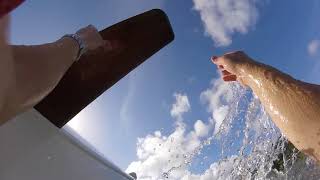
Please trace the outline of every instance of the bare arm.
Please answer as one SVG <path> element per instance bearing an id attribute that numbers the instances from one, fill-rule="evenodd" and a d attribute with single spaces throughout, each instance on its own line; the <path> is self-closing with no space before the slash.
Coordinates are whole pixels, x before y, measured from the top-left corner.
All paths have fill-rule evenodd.
<path id="1" fill-rule="evenodd" d="M 8 30 L 9 17 L 7 16 L 6 16 L 0 19 L 0 50 L 1 54 L 0 61 L 0 118 L 0 124 L 2 124 L 4 118 L 2 118 L 4 115 L 5 109 L 8 99 L 8 95 L 11 89 L 14 85 L 15 74 L 14 67 L 13 59 L 12 55 L 12 51 L 9 45 L 7 44 Z"/>
<path id="2" fill-rule="evenodd" d="M 55 42 L 41 45 L 29 46 L 11 46 L 13 57 L 13 61 L 15 73 L 14 86 L 12 86 L 7 96 L 7 103 L 1 116 L 4 119 L 9 119 L 15 115 L 28 109 L 34 106 L 52 91 L 67 70 L 75 60 L 78 52 L 78 46 L 76 42 L 70 38 L 63 38 Z"/>
<path id="3" fill-rule="evenodd" d="M 29 46 L 10 46 L 4 43 L 6 48 L 7 49 L 1 49 L 1 53 L 4 51 L 9 52 L 10 58 L 5 59 L 8 64 L 4 64 L 2 75 L 10 78 L 2 84 L 8 89 L 0 87 L 0 125 L 9 120 L 16 115 L 34 106 L 53 90 L 68 69 L 76 59 L 79 49 L 77 42 L 71 38 L 65 37 L 51 43 L 41 45 Z M 94 49 L 104 44 L 104 42 L 96 29 L 92 26 L 89 26 L 78 31 L 77 34 L 83 39 L 89 50 Z"/>
<path id="4" fill-rule="evenodd" d="M 239 52 L 230 53 L 220 57 L 213 58 L 214 63 L 218 65 L 222 72 L 224 81 L 229 81 L 238 80 L 243 84 L 250 87 L 256 95 L 257 95 L 274 122 L 292 143 L 300 150 L 320 161 L 320 86 L 303 82 L 295 79 L 288 75 L 270 66 L 256 62 L 242 52 L 238 51 Z"/>

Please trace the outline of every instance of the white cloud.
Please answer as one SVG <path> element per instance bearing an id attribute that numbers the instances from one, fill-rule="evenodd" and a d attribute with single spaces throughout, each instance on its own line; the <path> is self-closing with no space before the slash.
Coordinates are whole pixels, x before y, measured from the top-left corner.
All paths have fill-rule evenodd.
<path id="1" fill-rule="evenodd" d="M 237 32 L 242 34 L 246 34 L 249 28 L 254 25 L 256 21 L 258 16 L 258 12 L 256 6 L 256 0 L 193 0 L 195 10 L 199 11 L 202 20 L 204 24 L 206 33 L 212 38 L 217 46 L 229 46 L 232 42 L 232 35 Z"/>
<path id="2" fill-rule="evenodd" d="M 186 132 L 186 124 L 182 120 L 182 115 L 190 110 L 191 107 L 187 95 L 184 94 L 174 93 L 175 101 L 170 112 L 173 118 L 175 118 L 175 128 L 174 132 L 167 136 L 163 135 L 160 131 L 156 131 L 152 134 L 150 134 L 143 138 L 138 138 L 137 147 L 137 154 L 138 160 L 131 163 L 125 172 L 136 172 L 139 180 L 155 180 L 162 179 L 162 174 L 169 171 L 173 167 L 180 167 L 170 173 L 170 178 L 176 179 L 180 179 L 185 173 L 190 155 L 201 143 L 199 137 L 208 134 L 209 129 L 202 121 L 198 120 L 194 126 L 196 129 L 192 131 Z"/>
<path id="3" fill-rule="evenodd" d="M 195 132 L 198 137 L 203 137 L 207 136 L 210 129 L 208 128 L 210 128 L 209 125 L 204 124 L 201 120 L 197 120 L 195 124 L 194 125 Z"/>
<path id="4" fill-rule="evenodd" d="M 126 172 L 136 172 L 139 180 L 157 180 L 162 179 L 183 180 L 206 180 L 224 177 L 229 175 L 225 168 L 228 166 L 228 170 L 232 171 L 233 167 L 233 157 L 228 160 L 218 163 L 214 163 L 208 168 L 204 174 L 197 175 L 190 172 L 188 166 L 192 159 L 199 153 L 199 147 L 206 146 L 207 139 L 212 139 L 212 135 L 210 132 L 213 126 L 212 122 L 205 123 L 198 119 L 193 125 L 193 129 L 187 132 L 187 124 L 184 123 L 182 117 L 183 113 L 188 112 L 191 107 L 187 96 L 183 94 L 179 94 L 175 93 L 175 101 L 172 107 L 171 113 L 172 117 L 176 118 L 175 129 L 172 133 L 167 136 L 162 134 L 159 130 L 142 138 L 138 138 L 137 147 L 137 160 L 131 163 L 126 170 Z M 217 132 L 228 112 L 228 106 L 225 105 L 234 98 L 229 85 L 219 79 L 212 81 L 212 88 L 209 89 L 201 93 L 201 99 L 208 104 L 208 111 L 213 114 L 210 119 L 214 119 L 216 124 L 215 129 Z M 169 174 L 168 178 L 163 178 L 164 172 Z"/>
<path id="5" fill-rule="evenodd" d="M 193 129 L 189 130 L 186 123 L 182 119 L 182 113 L 180 115 L 181 120 L 177 117 L 174 130 L 170 135 L 165 135 L 157 131 L 137 140 L 137 160 L 131 163 L 126 170 L 126 172 L 136 172 L 139 180 L 184 180 L 241 179 L 265 179 L 268 177 L 276 179 L 283 176 L 282 172 L 277 173 L 272 170 L 274 160 L 278 158 L 279 153 L 283 152 L 283 146 L 279 142 L 285 143 L 284 139 L 279 140 L 281 134 L 262 107 L 259 100 L 255 98 L 246 99 L 246 90 L 242 88 L 237 84 L 224 83 L 221 79 L 211 81 L 212 86 L 208 89 L 201 93 L 200 99 L 207 104 L 208 110 L 211 114 L 211 122 L 205 123 L 198 119 L 193 125 Z M 201 158 L 198 154 L 210 156 L 200 149 L 208 145 L 208 140 L 220 140 L 215 134 L 230 132 L 226 136 L 232 136 L 231 140 L 227 137 L 219 142 L 223 142 L 221 153 L 226 150 L 226 154 L 233 143 L 241 143 L 239 150 L 232 155 L 220 154 L 227 156 L 210 164 L 202 173 L 194 174 L 189 166 L 193 159 Z M 176 95 L 176 101 L 174 104 L 188 104 L 186 110 L 180 112 L 187 112 L 190 108 L 189 101 L 181 99 L 187 99 L 186 95 Z M 234 137 L 234 131 L 229 131 L 221 130 L 222 125 L 237 127 L 236 131 L 245 133 L 242 137 Z M 239 126 L 237 116 L 240 113 L 245 119 L 245 124 Z M 289 179 L 296 176 L 296 171 L 292 170 Z M 210 132 L 212 128 L 213 123 L 215 123 L 214 136 Z M 248 103 L 248 107 L 238 105 L 244 102 Z M 301 168 L 301 164 L 297 162 L 298 168 Z M 292 167 L 288 166 L 289 174 Z"/>
<path id="6" fill-rule="evenodd" d="M 233 92 L 231 88 L 231 84 L 223 82 L 221 79 L 216 79 L 212 81 L 212 88 L 208 89 L 201 93 L 200 97 L 202 101 L 203 102 L 208 104 L 208 112 L 212 113 L 212 115 L 211 120 L 216 123 L 215 124 L 214 134 L 217 134 L 219 131 L 223 121 L 224 121 L 227 115 L 229 110 L 229 106 L 228 106 L 233 98 Z"/>
<path id="7" fill-rule="evenodd" d="M 308 48 L 308 52 L 310 56 L 314 56 L 318 53 L 320 46 L 320 40 L 312 40 L 308 45 L 307 50 Z"/>
<path id="8" fill-rule="evenodd" d="M 257 151 L 252 153 L 247 156 L 233 155 L 213 163 L 200 174 L 196 174 L 190 171 L 189 164 L 198 154 L 198 148 L 206 145 L 206 140 L 213 137 L 209 134 L 210 123 L 207 125 L 200 120 L 197 120 L 194 125 L 194 129 L 189 131 L 184 122 L 176 123 L 174 132 L 167 136 L 158 131 L 148 135 L 143 138 L 139 138 L 137 144 L 137 160 L 131 163 L 126 170 L 127 173 L 132 172 L 136 172 L 139 180 L 193 180 L 232 179 L 252 179 L 251 169 L 253 164 L 262 169 L 257 172 L 255 177 L 266 177 L 273 163 L 263 162 L 266 161 L 274 162 L 270 158 L 270 153 L 274 153 L 275 149 L 273 145 L 280 138 L 277 135 L 271 136 L 268 131 L 256 131 L 266 128 L 266 124 L 261 122 L 271 122 L 268 118 L 267 114 L 262 111 L 258 111 L 262 114 L 258 114 L 248 121 L 248 129 L 255 131 L 256 139 L 259 139 L 260 136 L 269 139 L 260 139 L 255 146 Z M 239 96 L 231 95 L 228 88 L 232 88 L 238 93 L 242 93 L 235 88 L 227 85 L 219 80 L 213 80 L 211 88 L 203 92 L 201 96 L 208 104 L 208 110 L 211 112 L 218 112 L 221 107 L 225 107 L 224 104 L 234 102 L 239 103 Z M 256 109 L 260 109 L 259 101 L 255 99 L 252 103 L 251 113 Z M 249 143 L 248 139 L 242 141 Z M 235 114 L 238 112 L 230 112 Z M 273 158 L 277 158 L 276 154 Z M 257 126 L 255 123 L 259 123 Z M 238 142 L 240 139 L 236 139 Z M 268 129 L 272 131 L 273 129 Z"/>
<path id="9" fill-rule="evenodd" d="M 183 94 L 175 93 L 174 96 L 176 100 L 176 101 L 172 106 L 171 113 L 170 111 L 171 116 L 178 119 L 182 119 L 182 115 L 190 110 L 191 107 L 187 96 Z"/>
<path id="10" fill-rule="evenodd" d="M 138 160 L 130 164 L 125 172 L 136 172 L 139 180 L 155 180 L 162 179 L 162 173 L 169 171 L 173 167 L 177 167 L 183 165 L 178 169 L 176 169 L 170 173 L 170 177 L 174 179 L 180 179 L 183 175 L 186 168 L 186 160 L 188 159 L 186 155 L 200 145 L 200 141 L 198 137 L 194 131 L 190 131 L 189 133 L 186 133 L 185 125 L 181 123 L 176 126 L 176 127 L 174 132 L 168 136 L 158 136 L 161 134 L 159 132 L 147 136 L 143 138 L 139 138 L 137 144 L 137 154 Z"/>

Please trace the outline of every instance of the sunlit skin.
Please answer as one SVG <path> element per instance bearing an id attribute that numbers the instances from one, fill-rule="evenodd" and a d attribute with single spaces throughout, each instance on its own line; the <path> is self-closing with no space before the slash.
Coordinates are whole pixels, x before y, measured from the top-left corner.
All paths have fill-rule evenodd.
<path id="1" fill-rule="evenodd" d="M 259 98 L 261 102 L 272 119 L 286 137 L 300 150 L 304 152 L 319 162 L 320 158 L 320 86 L 318 85 L 306 83 L 295 79 L 292 77 L 272 67 L 255 61 L 251 58 L 241 51 L 236 51 L 220 56 L 213 56 L 212 61 L 218 68 L 221 72 L 223 80 L 228 82 L 233 81 L 239 81 L 243 86 L 250 87 Z"/>
<path id="2" fill-rule="evenodd" d="M 320 89 L 319 85 L 310 84 L 297 80 L 286 74 L 281 72 L 273 67 L 256 62 L 241 51 L 229 53 L 222 56 L 212 58 L 213 63 L 221 70 L 223 81 L 238 81 L 245 86 L 249 86 L 259 98 L 267 111 L 275 123 L 286 136 L 296 147 L 319 161 L 320 159 Z M 62 38 L 52 43 L 34 46 L 12 46 L 7 43 L 9 18 L 5 17 L 0 20 L 0 50 L 1 54 L 0 67 L 0 124 L 2 124 L 18 114 L 34 106 L 43 98 L 52 91 L 64 74 L 75 60 L 79 49 L 78 45 L 72 38 Z M 90 49 L 94 49 L 105 44 L 95 27 L 89 26 L 78 31 Z"/>
<path id="3" fill-rule="evenodd" d="M 8 34 L 9 16 L 0 19 L 0 50 L 1 54 L 0 65 L 0 80 L 1 84 L 0 89 L 0 125 L 11 119 L 13 117 L 34 106 L 53 90 L 68 69 L 75 61 L 79 51 L 79 46 L 76 41 L 71 38 L 67 37 L 62 38 L 54 42 L 40 45 L 28 46 L 19 45 L 19 46 L 8 44 Z M 96 28 L 91 25 L 81 29 L 77 33 L 83 40 L 87 46 L 88 51 L 99 47 L 104 47 L 109 48 L 101 37 Z"/>

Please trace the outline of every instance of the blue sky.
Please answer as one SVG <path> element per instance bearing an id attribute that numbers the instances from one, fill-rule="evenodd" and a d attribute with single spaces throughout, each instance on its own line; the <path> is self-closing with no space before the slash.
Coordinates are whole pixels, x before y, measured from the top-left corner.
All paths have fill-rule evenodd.
<path id="1" fill-rule="evenodd" d="M 319 72 L 320 68 L 320 55 L 319 51 L 320 29 L 319 19 L 320 15 L 320 2 L 316 0 L 301 1 L 297 0 L 285 0 L 281 1 L 271 0 L 240 0 L 242 2 L 251 4 L 254 8 L 244 12 L 255 17 L 249 17 L 249 22 L 238 23 L 244 26 L 245 31 L 236 30 L 228 35 L 230 42 L 225 42 L 211 36 L 220 28 L 211 27 L 211 33 L 207 33 L 199 11 L 194 8 L 194 0 L 100 0 L 84 1 L 72 0 L 68 1 L 62 0 L 51 1 L 29 0 L 12 13 L 11 42 L 15 44 L 39 44 L 56 40 L 65 34 L 74 32 L 81 27 L 92 24 L 101 29 L 134 15 L 153 8 L 161 8 L 167 13 L 172 24 L 176 37 L 174 42 L 155 55 L 124 78 L 90 105 L 72 121 L 72 126 L 88 141 L 107 157 L 125 170 L 131 162 L 137 160 L 137 138 L 146 136 L 160 130 L 162 135 L 168 135 L 175 130 L 176 119 L 169 114 L 176 100 L 174 94 L 187 95 L 190 108 L 182 115 L 188 131 L 192 129 L 196 120 L 201 120 L 205 123 L 209 122 L 211 115 L 206 104 L 200 101 L 200 94 L 210 87 L 211 80 L 219 77 L 214 66 L 209 60 L 212 55 L 219 55 L 232 50 L 243 50 L 255 59 L 278 68 L 299 79 L 320 84 Z M 198 0 L 206 9 L 209 0 Z M 224 20 L 220 20 L 215 25 L 225 24 Z M 214 3 L 219 0 L 210 0 Z M 210 8 L 207 13 L 212 13 Z"/>

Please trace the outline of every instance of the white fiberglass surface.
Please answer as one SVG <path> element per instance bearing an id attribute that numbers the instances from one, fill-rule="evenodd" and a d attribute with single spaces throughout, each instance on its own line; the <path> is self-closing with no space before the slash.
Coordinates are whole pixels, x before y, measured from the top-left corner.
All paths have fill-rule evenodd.
<path id="1" fill-rule="evenodd" d="M 320 12 L 320 3 L 316 0 L 305 1 L 247 0 L 209 0 L 169 1 L 161 0 L 149 1 L 127 0 L 99 0 L 87 2 L 57 0 L 53 2 L 27 1 L 12 14 L 12 43 L 29 44 L 43 43 L 57 39 L 67 32 L 73 32 L 79 28 L 88 24 L 94 24 L 100 29 L 139 13 L 152 8 L 162 8 L 168 15 L 176 36 L 173 42 L 136 69 L 101 96 L 80 113 L 67 125 L 88 142 L 100 153 L 111 160 L 126 172 L 136 172 L 139 179 L 251 179 L 319 179 L 319 170 L 311 160 L 292 147 L 282 135 L 251 91 L 243 88 L 237 83 L 223 83 L 215 67 L 210 61 L 211 55 L 220 55 L 228 51 L 243 50 L 255 59 L 284 71 L 299 79 L 314 83 L 319 83 L 320 61 L 320 26 L 318 19 Z"/>

